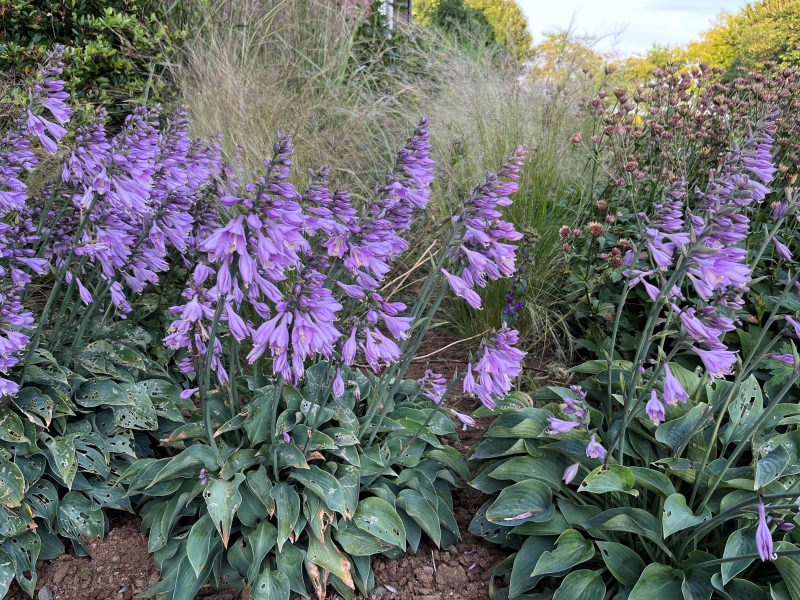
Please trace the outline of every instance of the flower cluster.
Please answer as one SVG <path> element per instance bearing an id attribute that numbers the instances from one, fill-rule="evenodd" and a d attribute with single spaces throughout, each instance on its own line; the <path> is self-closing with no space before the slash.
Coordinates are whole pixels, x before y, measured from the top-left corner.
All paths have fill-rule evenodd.
<path id="1" fill-rule="evenodd" d="M 474 288 L 484 288 L 487 281 L 512 276 L 516 270 L 516 247 L 502 241 L 518 241 L 524 236 L 515 230 L 513 224 L 503 220 L 499 208 L 511 204 L 510 195 L 518 191 L 519 172 L 526 158 L 526 147 L 518 147 L 504 165 L 495 173 L 491 173 L 474 189 L 458 217 L 458 222 L 463 223 L 463 232 L 458 237 L 450 253 L 454 274 L 442 269 L 454 294 L 465 299 L 474 308 L 481 308 L 481 300 Z"/>
<path id="2" fill-rule="evenodd" d="M 479 348 L 477 361 L 472 361 L 468 363 L 463 383 L 463 391 L 467 394 L 477 396 L 485 406 L 491 409 L 496 405 L 496 401 L 506 395 L 511 389 L 511 380 L 519 375 L 521 371 L 521 363 L 526 353 L 515 347 L 518 341 L 518 331 L 509 329 L 505 324 L 500 330 L 494 332 L 488 340 L 484 340 Z"/>

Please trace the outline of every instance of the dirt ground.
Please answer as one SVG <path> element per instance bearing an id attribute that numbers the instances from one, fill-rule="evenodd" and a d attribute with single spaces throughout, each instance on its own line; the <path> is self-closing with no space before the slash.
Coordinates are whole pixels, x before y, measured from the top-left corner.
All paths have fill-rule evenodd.
<path id="1" fill-rule="evenodd" d="M 488 584 L 495 566 L 507 556 L 507 552 L 467 532 L 471 519 L 484 500 L 481 493 L 466 486 L 453 492 L 455 515 L 462 532 L 462 540 L 454 547 L 446 551 L 437 549 L 432 543 L 423 541 L 416 552 L 396 560 L 380 557 L 374 559 L 375 587 L 369 600 L 488 600 Z M 39 578 L 36 589 L 37 600 L 130 600 L 157 580 L 158 573 L 148 552 L 146 540 L 139 531 L 140 519 L 124 515 L 112 521 L 109 536 L 90 544 L 90 557 L 77 557 L 71 552 L 57 559 L 40 563 L 37 567 Z M 431 357 L 412 363 L 406 378 L 420 378 L 428 368 L 441 373 L 451 373 L 465 364 L 469 348 L 459 344 L 437 353 L 453 340 L 444 336 L 432 336 L 423 343 L 419 356 L 437 352 Z M 491 424 L 492 418 L 477 419 L 476 427 L 459 432 L 459 441 L 452 444 L 464 454 L 480 441 L 483 431 Z M 447 401 L 448 407 L 470 415 L 480 404 L 476 398 L 456 395 Z M 196 598 L 205 600 L 239 600 L 235 592 L 203 589 Z M 29 596 L 14 584 L 6 596 L 7 600 L 29 600 Z M 546 372 L 546 361 L 538 361 L 530 367 L 539 372 Z M 337 599 L 335 593 L 330 589 L 328 599 Z"/>

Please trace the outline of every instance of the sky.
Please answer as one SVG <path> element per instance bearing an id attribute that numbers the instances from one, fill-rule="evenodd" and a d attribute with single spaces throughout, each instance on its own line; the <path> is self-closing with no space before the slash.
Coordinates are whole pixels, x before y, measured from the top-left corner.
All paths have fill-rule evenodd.
<path id="1" fill-rule="evenodd" d="M 618 36 L 609 36 L 602 41 L 601 48 L 615 48 L 621 55 L 642 53 L 655 43 L 670 45 L 683 44 L 699 37 L 700 32 L 709 28 L 711 20 L 723 9 L 736 13 L 746 0 L 516 0 L 527 17 L 535 43 L 541 41 L 543 31 L 566 28 L 574 17 L 575 32 L 599 35 L 621 32 Z"/>

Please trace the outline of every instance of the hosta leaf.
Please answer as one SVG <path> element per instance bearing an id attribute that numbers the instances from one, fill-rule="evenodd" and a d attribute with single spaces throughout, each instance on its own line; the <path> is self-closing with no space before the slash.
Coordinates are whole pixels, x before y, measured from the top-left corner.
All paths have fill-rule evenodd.
<path id="1" fill-rule="evenodd" d="M 156 412 L 150 399 L 142 392 L 137 390 L 136 394 L 141 397 L 133 405 L 125 406 L 112 406 L 116 424 L 125 429 L 150 430 L 157 429 L 158 424 Z M 133 387 L 133 384 L 124 384 Z"/>
<path id="2" fill-rule="evenodd" d="M 682 573 L 668 566 L 657 563 L 652 563 L 646 567 L 630 594 L 627 600 L 683 600 L 682 586 L 683 580 Z"/>
<path id="3" fill-rule="evenodd" d="M 714 590 L 711 583 L 711 575 L 699 569 L 694 569 L 684 573 L 684 579 L 681 586 L 684 600 L 710 600 Z"/>
<path id="4" fill-rule="evenodd" d="M 25 479 L 22 472 L 16 464 L 4 460 L 0 460 L 0 503 L 10 508 L 19 507 L 23 498 L 25 491 Z"/>
<path id="5" fill-rule="evenodd" d="M 376 497 L 369 497 L 360 501 L 353 517 L 353 521 L 356 527 L 384 541 L 405 551 L 406 532 L 402 520 L 393 507 L 386 501 Z"/>
<path id="6" fill-rule="evenodd" d="M 641 535 L 655 542 L 667 555 L 672 556 L 670 550 L 664 545 L 662 537 L 662 526 L 659 520 L 647 511 L 641 509 L 625 507 L 619 507 L 604 511 L 587 521 L 580 524 L 584 529 L 599 529 L 605 531 L 621 531 Z"/>
<path id="7" fill-rule="evenodd" d="M 305 558 L 304 552 L 293 545 L 285 545 L 283 550 L 277 553 L 276 559 L 278 570 L 286 574 L 289 581 L 290 589 L 306 598 L 307 593 L 303 576 L 303 565 Z"/>
<path id="8" fill-rule="evenodd" d="M 580 570 L 569 573 L 563 580 L 553 596 L 553 600 L 602 600 L 606 592 L 606 588 L 599 571 L 584 570 Z"/>
<path id="9" fill-rule="evenodd" d="M 351 574 L 351 565 L 346 556 L 340 552 L 330 537 L 330 529 L 326 529 L 325 536 L 325 543 L 323 544 L 318 541 L 314 535 L 309 538 L 309 545 L 307 553 L 307 560 L 312 563 L 329 571 L 339 577 L 350 589 L 356 589 Z"/>
<path id="10" fill-rule="evenodd" d="M 342 488 L 338 480 L 331 474 L 312 464 L 308 470 L 293 470 L 290 477 L 317 494 L 325 503 L 330 509 L 344 515 L 346 510 L 344 495 Z"/>
<path id="11" fill-rule="evenodd" d="M 509 598 L 513 598 L 532 588 L 541 580 L 543 576 L 533 576 L 532 573 L 541 556 L 545 553 L 551 551 L 555 548 L 553 537 L 546 537 L 531 535 L 524 542 L 517 554 L 513 564 L 508 592 Z"/>
<path id="12" fill-rule="evenodd" d="M 6 406 L 0 406 L 0 440 L 16 443 L 25 442 L 29 441 L 25 436 L 22 422 L 19 417 Z"/>
<path id="13" fill-rule="evenodd" d="M 569 529 L 560 535 L 556 542 L 556 550 L 544 552 L 536 564 L 531 576 L 553 574 L 568 570 L 577 565 L 590 559 L 594 556 L 594 546 L 592 541 L 584 539 L 580 533 L 573 529 Z"/>
<path id="14" fill-rule="evenodd" d="M 273 571 L 267 568 L 254 580 L 250 590 L 250 597 L 254 600 L 289 600 L 290 596 L 290 585 L 288 577 L 281 571 Z"/>
<path id="15" fill-rule="evenodd" d="M 21 389 L 17 395 L 13 398 L 13 402 L 26 417 L 33 423 L 45 428 L 49 427 L 53 414 L 54 401 L 48 396 L 44 394 L 36 387 L 29 386 Z"/>
<path id="16" fill-rule="evenodd" d="M 288 539 L 291 534 L 300 514 L 300 499 L 293 487 L 284 482 L 277 482 L 271 492 L 271 496 L 275 501 L 278 524 L 278 536 L 277 543 L 279 554 L 283 545 Z"/>
<path id="17" fill-rule="evenodd" d="M 40 553 L 41 543 L 39 536 L 31 531 L 26 531 L 2 542 L 2 549 L 13 561 L 18 584 L 33 598 L 37 579 L 35 567 Z M 25 576 L 30 573 L 30 577 Z"/>
<path id="18" fill-rule="evenodd" d="M 15 566 L 13 558 L 9 554 L 2 550 L 0 550 L 0 598 L 5 597 L 12 582 L 13 582 L 15 575 Z"/>
<path id="19" fill-rule="evenodd" d="M 46 443 L 49 450 L 48 456 L 48 460 L 52 469 L 57 473 L 68 488 L 71 487 L 77 471 L 77 464 L 74 443 L 74 435 L 67 435 L 54 438 L 49 438 Z"/>
<path id="20" fill-rule="evenodd" d="M 411 489 L 404 489 L 397 495 L 397 507 L 403 509 L 422 529 L 434 542 L 438 547 L 441 542 L 441 530 L 439 520 L 436 509 L 426 500 L 424 496 L 415 490 Z"/>
<path id="21" fill-rule="evenodd" d="M 602 493 L 620 491 L 636 496 L 638 495 L 638 491 L 634 489 L 635 479 L 633 473 L 626 467 L 619 465 L 601 465 L 588 474 L 578 488 L 579 492 Z"/>
<path id="22" fill-rule="evenodd" d="M 756 491 L 772 482 L 780 476 L 789 464 L 791 458 L 788 452 L 784 447 L 779 445 L 770 452 L 757 461 L 756 468 L 755 481 L 753 489 Z"/>
<path id="23" fill-rule="evenodd" d="M 654 492 L 665 499 L 669 496 L 675 493 L 675 489 L 668 477 L 659 471 L 648 467 L 628 467 L 634 476 L 636 484 L 646 489 Z"/>
<path id="24" fill-rule="evenodd" d="M 74 396 L 75 402 L 81 406 L 91 408 L 102 406 L 131 406 L 135 404 L 135 399 L 128 394 L 118 383 L 108 379 L 94 379 L 84 383 L 79 387 Z"/>
<path id="25" fill-rule="evenodd" d="M 252 562 L 247 576 L 249 581 L 254 581 L 261 570 L 261 566 L 265 558 L 273 547 L 276 545 L 278 533 L 276 528 L 267 520 L 263 520 L 254 531 L 249 534 L 248 538 L 253 555 Z"/>
<path id="26" fill-rule="evenodd" d="M 639 555 L 628 547 L 618 543 L 597 541 L 597 543 L 604 561 L 609 570 L 616 579 L 626 586 L 634 586 L 639 579 L 645 567 L 645 563 Z"/>
<path id="27" fill-rule="evenodd" d="M 666 422 L 660 425 L 656 430 L 655 436 L 656 440 L 671 447 L 674 451 L 689 435 L 700 422 L 708 408 L 707 404 L 699 403 L 686 414 L 681 417 Z"/>
<path id="28" fill-rule="evenodd" d="M 744 535 L 743 530 L 737 530 L 728 537 L 723 554 L 723 558 L 729 558 L 740 556 L 756 554 L 757 550 L 754 534 L 750 535 Z M 742 560 L 726 562 L 721 565 L 722 585 L 727 585 L 734 577 L 748 567 L 753 561 L 753 559 L 746 559 Z"/>
<path id="29" fill-rule="evenodd" d="M 221 481 L 217 479 L 210 479 L 203 492 L 203 496 L 209 515 L 222 539 L 223 546 L 227 548 L 234 515 L 242 500 L 238 488 L 245 479 L 243 474 L 237 473 L 232 481 Z"/>
<path id="30" fill-rule="evenodd" d="M 370 556 L 389 551 L 396 547 L 360 529 L 348 524 L 349 525 L 334 532 L 334 538 L 349 555 L 354 556 Z"/>
<path id="31" fill-rule="evenodd" d="M 58 496 L 58 492 L 55 485 L 45 478 L 37 481 L 30 486 L 27 491 L 25 496 L 25 500 L 31 508 L 34 515 L 45 520 L 51 528 L 57 519 Z"/>
<path id="32" fill-rule="evenodd" d="M 248 404 L 249 414 L 243 424 L 243 427 L 253 447 L 271 438 L 271 407 L 276 392 L 270 390 L 257 396 Z"/>
<path id="33" fill-rule="evenodd" d="M 486 512 L 486 519 L 491 522 L 507 526 L 512 526 L 528 520 L 535 521 L 546 521 L 553 517 L 554 507 L 552 501 L 552 491 L 546 484 L 536 480 L 527 480 L 508 487 L 501 491 L 497 498 Z"/>
<path id="34" fill-rule="evenodd" d="M 208 514 L 204 514 L 201 518 L 196 521 L 191 528 L 187 540 L 187 553 L 190 563 L 198 577 L 205 567 L 207 563 L 213 538 L 215 538 L 215 527 L 211 518 Z"/>
<path id="35" fill-rule="evenodd" d="M 526 456 L 514 457 L 500 463 L 498 467 L 491 471 L 488 476 L 495 479 L 519 482 L 530 479 L 542 481 L 551 486 L 561 486 L 564 470 L 569 464 L 567 460 L 563 455 L 550 454 L 546 456 L 536 457 Z"/>
<path id="36" fill-rule="evenodd" d="M 681 494 L 676 493 L 668 497 L 665 502 L 662 517 L 663 534 L 665 538 L 676 532 L 692 527 L 694 527 L 711 518 L 711 512 L 706 506 L 700 515 L 695 516 L 691 510 L 687 505 L 685 497 Z"/>
<path id="37" fill-rule="evenodd" d="M 93 510 L 91 501 L 82 493 L 77 491 L 70 491 L 61 500 L 58 507 L 58 518 L 59 532 L 66 537 L 78 540 L 85 538 L 101 538 L 105 530 L 105 522 L 102 510 Z"/>

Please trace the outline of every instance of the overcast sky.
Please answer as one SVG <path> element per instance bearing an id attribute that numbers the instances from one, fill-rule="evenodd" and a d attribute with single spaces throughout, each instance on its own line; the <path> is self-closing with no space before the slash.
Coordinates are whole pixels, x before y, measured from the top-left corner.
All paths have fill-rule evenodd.
<path id="1" fill-rule="evenodd" d="M 607 48 L 613 45 L 622 55 L 645 51 L 655 42 L 668 45 L 682 44 L 697 38 L 700 32 L 709 28 L 710 21 L 723 9 L 736 13 L 746 0 L 517 0 L 527 18 L 536 44 L 542 40 L 542 32 L 556 28 L 566 28 L 573 17 L 577 33 L 602 34 L 621 31 L 620 36 L 607 38 L 602 45 Z"/>

